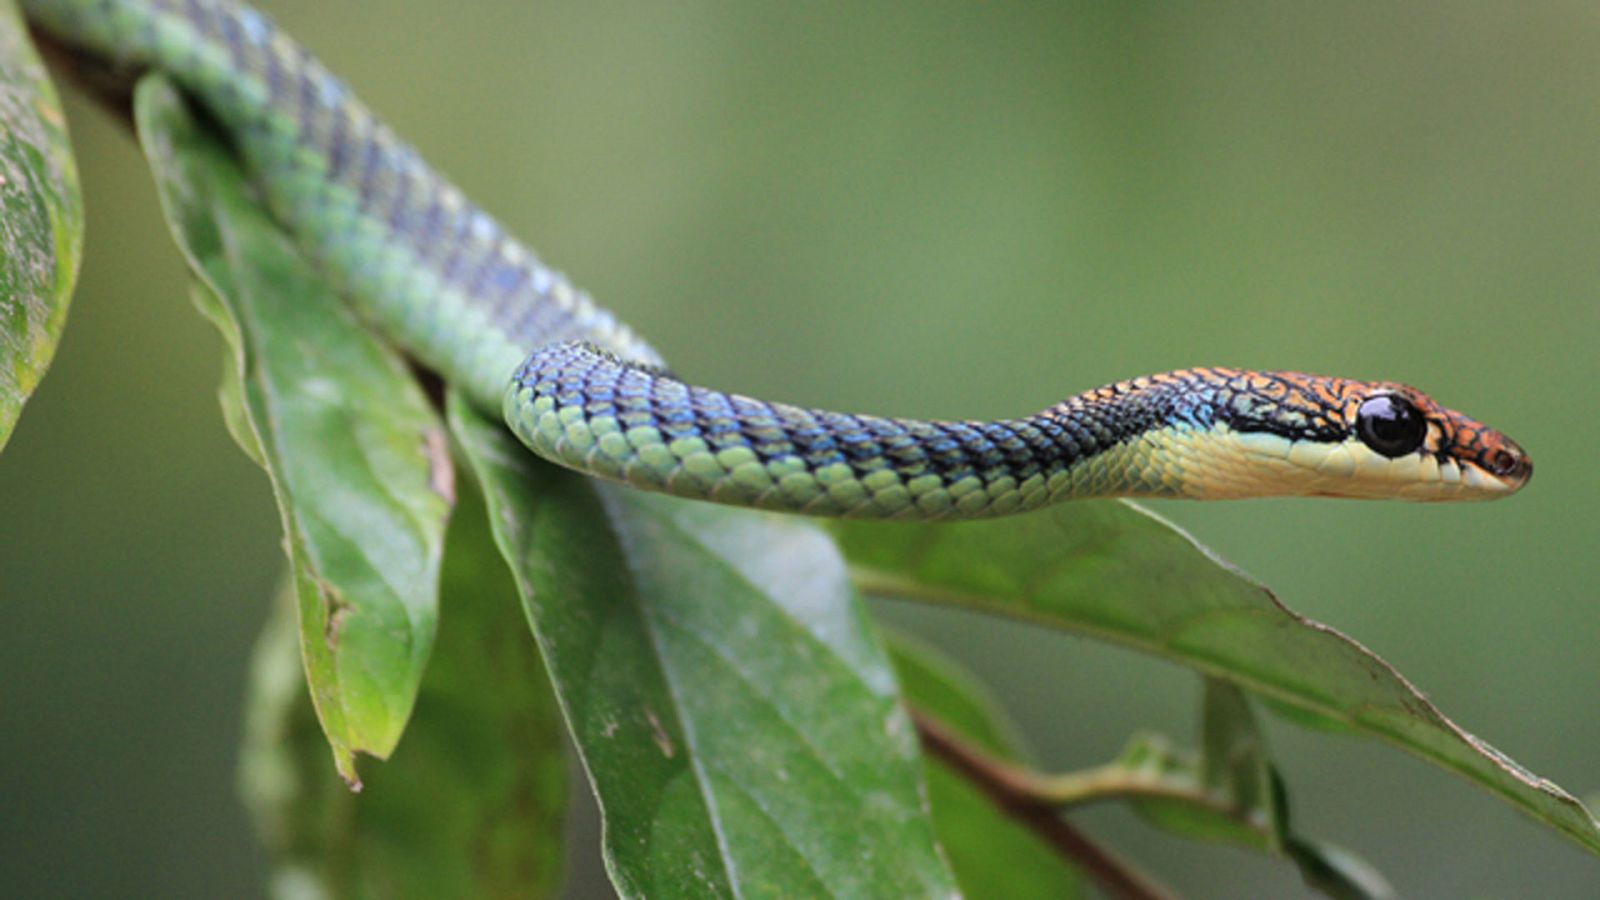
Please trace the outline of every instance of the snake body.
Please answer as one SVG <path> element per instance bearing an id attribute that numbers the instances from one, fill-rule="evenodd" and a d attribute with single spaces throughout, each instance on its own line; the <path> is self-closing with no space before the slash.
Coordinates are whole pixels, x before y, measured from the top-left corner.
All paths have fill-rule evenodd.
<path id="1" fill-rule="evenodd" d="M 1517 490 L 1532 473 L 1527 455 L 1510 439 L 1404 385 L 1275 372 L 1201 367 L 1123 381 L 1080 394 L 1030 417 L 989 422 L 928 422 L 816 411 L 691 386 L 667 374 L 657 351 L 503 230 L 354 97 L 342 83 L 262 13 L 232 0 L 22 0 L 30 20 L 59 40 L 115 65 L 160 69 L 182 85 L 225 130 L 277 220 L 376 327 L 486 410 L 496 410 L 534 453 L 582 472 L 687 497 L 821 515 L 946 518 L 1004 514 L 1070 498 L 1125 496 L 1216 498 L 1285 495 L 1466 499 L 1502 496 Z"/>

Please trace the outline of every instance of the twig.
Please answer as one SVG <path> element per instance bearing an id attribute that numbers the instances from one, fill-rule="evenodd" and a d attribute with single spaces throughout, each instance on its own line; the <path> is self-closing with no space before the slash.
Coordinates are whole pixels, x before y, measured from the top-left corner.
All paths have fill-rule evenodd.
<path id="1" fill-rule="evenodd" d="M 1116 854 L 1091 839 L 1025 790 L 1017 778 L 1015 769 L 974 748 L 940 721 L 911 706 L 909 710 L 926 752 L 946 763 L 981 790 L 1002 812 L 1028 827 L 1091 878 L 1110 895 L 1127 900 L 1174 900 L 1174 893 L 1133 868 Z"/>

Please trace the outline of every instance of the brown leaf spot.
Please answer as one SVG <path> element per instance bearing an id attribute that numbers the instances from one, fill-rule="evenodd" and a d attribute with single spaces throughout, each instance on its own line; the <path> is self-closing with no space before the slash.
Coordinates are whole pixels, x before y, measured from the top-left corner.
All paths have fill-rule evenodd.
<path id="1" fill-rule="evenodd" d="M 450 455 L 448 441 L 442 429 L 432 427 L 426 431 L 424 438 L 424 449 L 429 465 L 429 488 L 452 506 L 455 501 L 455 472 Z"/>
<path id="2" fill-rule="evenodd" d="M 352 610 L 351 605 L 345 601 L 341 593 L 328 582 L 318 579 L 317 583 L 318 591 L 322 598 L 324 607 L 329 611 L 323 631 L 324 642 L 330 652 L 337 652 L 344 621 Z"/>
<path id="3" fill-rule="evenodd" d="M 671 738 L 666 732 L 653 710 L 646 708 L 645 715 L 651 728 L 653 740 L 666 758 L 671 759 L 675 754 L 675 745 Z"/>

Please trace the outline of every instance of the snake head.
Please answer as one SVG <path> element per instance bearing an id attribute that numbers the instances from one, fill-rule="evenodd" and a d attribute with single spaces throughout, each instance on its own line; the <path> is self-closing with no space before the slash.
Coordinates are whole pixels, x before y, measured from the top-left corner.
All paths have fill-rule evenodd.
<path id="1" fill-rule="evenodd" d="M 1343 497 L 1395 497 L 1423 501 L 1486 499 L 1510 495 L 1530 479 L 1533 466 L 1527 453 L 1506 435 L 1443 405 L 1411 386 L 1392 382 L 1369 382 L 1285 372 L 1246 372 L 1219 370 L 1228 386 L 1222 417 L 1255 460 L 1274 463 L 1287 488 L 1280 493 Z"/>

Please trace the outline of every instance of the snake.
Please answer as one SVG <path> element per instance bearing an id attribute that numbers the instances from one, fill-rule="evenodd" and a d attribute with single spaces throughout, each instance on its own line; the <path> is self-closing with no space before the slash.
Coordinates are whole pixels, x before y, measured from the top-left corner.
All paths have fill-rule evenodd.
<path id="1" fill-rule="evenodd" d="M 578 472 L 680 497 L 812 515 L 897 519 L 962 519 L 1021 512 L 1064 500 L 1110 497 L 1217 499 L 1278 496 L 1467 500 L 1508 496 L 1527 483 L 1533 468 L 1527 452 L 1506 436 L 1402 383 L 1204 366 L 1128 379 L 1079 393 L 1033 415 L 990 421 L 930 421 L 828 412 L 695 386 L 678 379 L 643 338 L 532 252 L 438 172 L 266 14 L 234 0 L 21 0 L 32 25 L 72 51 L 129 74 L 158 70 L 177 83 L 223 132 L 274 219 L 372 327 L 487 413 L 498 416 L 534 454 Z"/>

